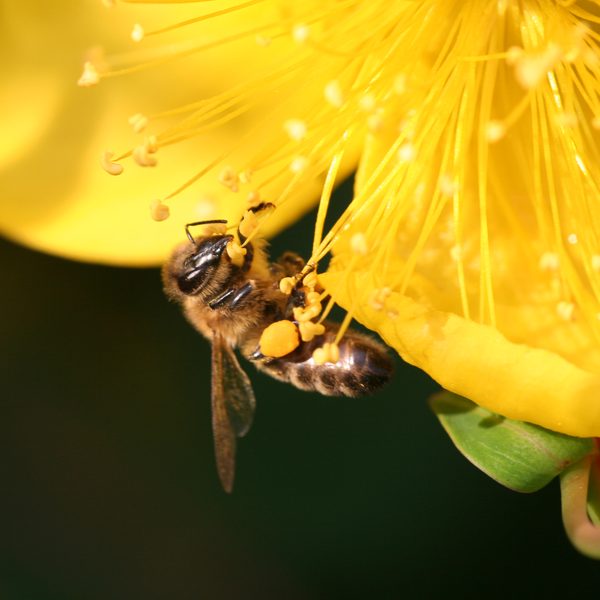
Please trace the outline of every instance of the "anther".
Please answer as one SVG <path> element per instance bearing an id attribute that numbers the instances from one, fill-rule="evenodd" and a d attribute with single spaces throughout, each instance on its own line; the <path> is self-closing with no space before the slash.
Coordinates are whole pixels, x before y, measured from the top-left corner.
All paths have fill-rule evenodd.
<path id="1" fill-rule="evenodd" d="M 218 179 L 221 184 L 228 188 L 233 192 L 239 192 L 239 177 L 233 168 L 229 166 L 225 166 L 219 174 Z"/>
<path id="2" fill-rule="evenodd" d="M 139 24 L 135 24 L 130 35 L 131 35 L 131 39 L 135 42 L 141 42 L 145 35 L 143 27 Z"/>
<path id="3" fill-rule="evenodd" d="M 560 266 L 560 259 L 557 253 L 551 252 L 544 252 L 541 256 L 539 262 L 539 267 L 542 271 L 547 272 L 554 272 L 558 270 Z"/>
<path id="4" fill-rule="evenodd" d="M 326 343 L 321 347 L 316 349 L 313 353 L 312 357 L 314 361 L 317 365 L 321 365 L 327 363 L 334 363 L 338 362 L 339 358 L 339 349 L 337 344 L 332 344 Z"/>
<path id="5" fill-rule="evenodd" d="M 111 175 L 120 175 L 123 171 L 123 166 L 120 164 L 112 161 L 112 157 L 114 156 L 114 153 L 110 151 L 103 151 L 101 158 L 101 165 L 104 170 Z"/>
<path id="6" fill-rule="evenodd" d="M 83 71 L 77 83 L 81 87 L 90 87 L 95 85 L 99 83 L 100 79 L 99 73 L 93 63 L 88 61 L 84 63 Z"/>
<path id="7" fill-rule="evenodd" d="M 301 44 L 305 43 L 310 36 L 310 29 L 307 25 L 303 24 L 295 24 L 292 29 L 292 37 L 296 43 Z"/>
<path id="8" fill-rule="evenodd" d="M 600 273 L 600 254 L 596 254 L 591 256 L 591 264 L 592 268 L 595 272 Z"/>
<path id="9" fill-rule="evenodd" d="M 282 293 L 286 295 L 290 295 L 295 287 L 296 283 L 295 278 L 291 277 L 283 277 L 279 282 L 279 288 Z"/>
<path id="10" fill-rule="evenodd" d="M 153 200 L 150 205 L 150 210 L 152 219 L 158 222 L 166 220 L 170 215 L 170 210 L 168 206 L 161 202 L 161 200 Z"/>
<path id="11" fill-rule="evenodd" d="M 398 157 L 401 162 L 409 162 L 413 160 L 415 155 L 415 150 L 413 145 L 409 143 L 404 143 L 398 150 Z"/>
<path id="12" fill-rule="evenodd" d="M 285 121 L 283 127 L 287 134 L 292 140 L 296 141 L 300 141 L 305 138 L 307 131 L 307 127 L 305 122 L 299 119 L 290 119 Z"/>
<path id="13" fill-rule="evenodd" d="M 157 163 L 157 159 L 153 156 L 152 156 L 154 148 L 146 143 L 144 143 L 134 148 L 132 155 L 134 160 L 139 166 L 146 167 L 154 167 Z"/>
<path id="14" fill-rule="evenodd" d="M 308 159 L 303 156 L 296 156 L 291 162 L 289 167 L 292 173 L 300 173 L 305 170 L 308 165 Z"/>
<path id="15" fill-rule="evenodd" d="M 557 304 L 556 309 L 558 316 L 565 321 L 569 321 L 573 320 L 574 315 L 575 305 L 570 302 L 562 301 Z"/>
<path id="16" fill-rule="evenodd" d="M 452 179 L 451 175 L 444 174 L 441 175 L 439 180 L 438 185 L 440 192 L 443 196 L 449 197 L 453 197 L 458 187 L 456 182 Z"/>
<path id="17" fill-rule="evenodd" d="M 324 88 L 324 96 L 327 102 L 331 105 L 336 108 L 340 108 L 344 103 L 345 99 L 340 83 L 336 80 L 332 80 L 327 83 Z"/>
<path id="18" fill-rule="evenodd" d="M 131 127 L 135 133 L 141 133 L 146 127 L 149 121 L 147 117 L 141 113 L 137 113 L 128 118 L 128 122 Z"/>
<path id="19" fill-rule="evenodd" d="M 236 241 L 232 240 L 227 244 L 226 249 L 228 255 L 234 265 L 240 267 L 242 266 L 244 261 L 244 257 L 246 253 L 246 249 L 241 247 Z"/>
<path id="20" fill-rule="evenodd" d="M 500 121 L 496 120 L 490 120 L 485 127 L 485 134 L 486 138 L 489 143 L 494 143 L 498 141 L 504 137 L 506 133 L 506 127 L 504 123 Z"/>
<path id="21" fill-rule="evenodd" d="M 299 323 L 298 327 L 302 341 L 307 342 L 311 341 L 315 336 L 322 335 L 325 331 L 325 326 L 321 324 L 317 324 L 310 321 Z"/>
<path id="22" fill-rule="evenodd" d="M 356 255 L 363 256 L 367 255 L 368 251 L 368 246 L 366 237 L 363 232 L 358 232 L 353 234 L 350 240 L 350 246 L 352 250 Z"/>
<path id="23" fill-rule="evenodd" d="M 401 95 L 405 93 L 407 88 L 406 81 L 407 83 L 406 75 L 403 73 L 399 73 L 395 78 L 393 83 L 393 87 L 394 91 L 397 95 Z"/>
<path id="24" fill-rule="evenodd" d="M 536 86 L 553 66 L 562 57 L 562 50 L 556 43 L 550 43 L 543 53 L 535 55 L 523 55 L 515 60 L 515 75 L 519 83 L 526 89 L 531 89 Z"/>

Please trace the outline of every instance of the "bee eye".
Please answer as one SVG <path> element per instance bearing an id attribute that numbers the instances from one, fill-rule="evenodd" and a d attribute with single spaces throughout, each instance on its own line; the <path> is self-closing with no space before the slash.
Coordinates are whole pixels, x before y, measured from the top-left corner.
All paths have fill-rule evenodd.
<path id="1" fill-rule="evenodd" d="M 196 293 L 204 286 L 212 271 L 219 263 L 223 252 L 229 242 L 233 236 L 213 236 L 200 242 L 196 247 L 193 253 L 186 258 L 183 262 L 181 274 L 177 278 L 177 283 L 179 288 L 182 293 L 189 295 Z"/>

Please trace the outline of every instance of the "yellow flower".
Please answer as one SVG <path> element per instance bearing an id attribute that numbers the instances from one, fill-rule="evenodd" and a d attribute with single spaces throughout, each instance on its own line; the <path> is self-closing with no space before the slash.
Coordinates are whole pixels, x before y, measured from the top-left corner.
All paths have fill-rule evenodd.
<path id="1" fill-rule="evenodd" d="M 233 3 L 216 1 L 198 4 L 173 2 L 163 7 L 129 7 L 139 55 L 90 60 L 86 81 L 98 77 L 111 103 L 88 115 L 85 148 L 66 183 L 81 196 L 77 203 L 65 202 L 32 221 L 22 220 L 17 208 L 0 224 L 11 234 L 35 245 L 85 259 L 146 263 L 158 260 L 181 234 L 182 223 L 200 218 L 238 218 L 246 203 L 262 198 L 278 205 L 265 230 L 267 234 L 295 218 L 322 189 L 313 259 L 334 255 L 327 272 L 320 277 L 336 302 L 445 387 L 499 413 L 574 435 L 600 437 L 600 3 L 596 0 L 407 0 L 253 1 Z M 354 198 L 332 230 L 320 235 L 332 185 L 358 161 Z M 80 166 L 91 146 L 121 149 L 126 160 L 105 167 L 125 172 L 107 183 Z M 148 115 L 150 124 L 125 145 L 122 130 L 107 127 L 139 113 L 132 125 L 141 130 Z M 152 28 L 211 13 L 211 17 L 154 36 Z M 155 219 L 172 216 L 159 224 L 143 217 L 151 202 Z M 121 64 L 133 65 L 132 72 L 116 79 Z M 127 156 L 144 165 L 158 161 L 156 168 L 137 168 Z"/>

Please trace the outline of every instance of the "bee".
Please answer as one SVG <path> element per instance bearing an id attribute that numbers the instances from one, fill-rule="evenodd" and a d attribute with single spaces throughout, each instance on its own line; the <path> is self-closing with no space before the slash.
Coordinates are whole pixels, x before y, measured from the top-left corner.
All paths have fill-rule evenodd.
<path id="1" fill-rule="evenodd" d="M 295 348 L 282 356 L 265 356 L 260 344 L 262 334 L 269 325 L 284 320 L 294 323 L 294 310 L 306 306 L 306 289 L 303 285 L 301 274 L 307 272 L 303 259 L 294 253 L 286 252 L 276 262 L 270 263 L 267 257 L 264 240 L 248 241 L 238 225 L 237 234 L 246 251 L 240 261 L 232 259 L 227 247 L 235 241 L 234 235 L 223 233 L 193 237 L 190 227 L 202 225 L 227 224 L 223 219 L 190 223 L 184 228 L 188 240 L 176 248 L 162 269 L 162 275 L 166 296 L 180 304 L 187 319 L 212 344 L 211 377 L 212 426 L 218 475 L 226 492 L 232 492 L 234 478 L 236 438 L 244 436 L 250 430 L 255 409 L 255 396 L 249 379 L 236 358 L 235 348 L 260 370 L 277 379 L 302 389 L 332 396 L 362 396 L 374 392 L 391 378 L 392 362 L 384 346 L 358 331 L 348 329 L 338 344 L 339 356 L 336 362 L 317 363 L 313 356 L 314 351 L 325 344 L 333 342 L 339 329 L 339 324 L 325 321 L 322 334 L 309 341 L 298 341 Z M 281 291 L 279 283 L 285 277 L 296 278 L 297 283 L 289 295 Z M 253 214 L 266 206 L 262 204 L 250 210 Z"/>

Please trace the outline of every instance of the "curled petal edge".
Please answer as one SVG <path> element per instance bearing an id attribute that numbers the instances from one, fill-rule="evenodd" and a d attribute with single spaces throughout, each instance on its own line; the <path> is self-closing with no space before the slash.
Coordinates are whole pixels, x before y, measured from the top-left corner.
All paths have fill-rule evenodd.
<path id="1" fill-rule="evenodd" d="M 364 301 L 364 291 L 376 288 L 370 275 L 358 272 L 331 271 L 320 276 L 320 283 L 333 293 L 335 299 L 345 310 L 351 310 L 357 320 L 380 335 L 388 345 L 396 349 L 402 359 L 426 372 L 443 387 L 507 418 L 530 422 L 555 431 L 578 437 L 600 437 L 600 376 L 581 369 L 553 352 L 511 342 L 493 327 L 476 323 L 454 314 L 433 309 L 405 296 L 392 292 L 387 298 L 384 309 L 377 310 Z"/>

